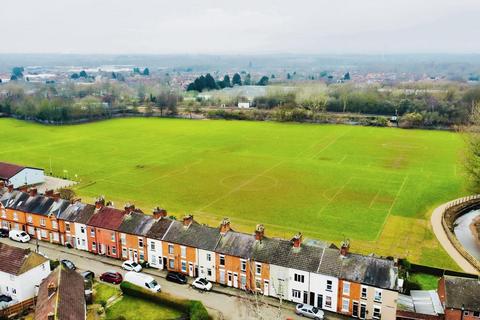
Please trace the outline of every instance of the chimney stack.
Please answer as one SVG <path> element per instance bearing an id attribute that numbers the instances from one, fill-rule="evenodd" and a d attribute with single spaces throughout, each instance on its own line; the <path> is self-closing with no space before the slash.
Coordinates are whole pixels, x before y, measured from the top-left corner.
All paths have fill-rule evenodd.
<path id="1" fill-rule="evenodd" d="M 342 243 L 340 251 L 340 255 L 343 257 L 346 257 L 348 255 L 350 247 L 350 240 L 347 239 L 342 242 Z"/>
<path id="2" fill-rule="evenodd" d="M 301 247 L 302 239 L 303 238 L 302 233 L 298 232 L 292 239 L 291 242 L 294 248 L 299 248 Z"/>
<path id="3" fill-rule="evenodd" d="M 49 283 L 47 288 L 48 298 L 49 298 L 54 294 L 56 293 L 57 288 L 54 282 L 50 282 L 52 283 Z"/>
<path id="4" fill-rule="evenodd" d="M 54 192 L 51 188 L 50 190 L 46 190 L 44 194 L 44 195 L 48 197 L 52 197 L 54 193 Z"/>
<path id="5" fill-rule="evenodd" d="M 98 210 L 105 206 L 105 200 L 103 196 L 102 196 L 98 197 L 98 198 L 95 203 L 95 209 Z"/>
<path id="6" fill-rule="evenodd" d="M 167 210 L 164 209 L 159 207 L 157 207 L 153 209 L 153 215 L 154 219 L 158 220 L 159 219 L 165 218 L 167 215 Z"/>
<path id="7" fill-rule="evenodd" d="M 14 188 L 13 184 L 10 184 L 6 187 L 8 188 L 8 192 L 11 192 L 9 193 L 13 192 Z"/>
<path id="8" fill-rule="evenodd" d="M 37 194 L 37 189 L 35 188 L 31 188 L 29 191 L 29 195 L 32 197 L 36 196 Z"/>
<path id="9" fill-rule="evenodd" d="M 60 193 L 58 192 L 57 192 L 53 194 L 52 198 L 56 201 L 58 201 L 61 197 Z"/>
<path id="10" fill-rule="evenodd" d="M 193 221 L 193 215 L 189 214 L 183 217 L 183 224 L 184 228 L 188 228 L 190 226 Z"/>
<path id="11" fill-rule="evenodd" d="M 225 235 L 230 229 L 231 231 L 230 222 L 229 218 L 225 217 L 222 221 L 220 227 L 220 233 L 221 235 Z"/>
<path id="12" fill-rule="evenodd" d="M 264 237 L 264 231 L 265 229 L 263 224 L 257 224 L 255 231 L 255 239 L 258 241 L 262 241 Z"/>
<path id="13" fill-rule="evenodd" d="M 127 214 L 131 213 L 135 210 L 135 206 L 134 204 L 126 203 L 124 209 Z"/>
<path id="14" fill-rule="evenodd" d="M 3 189 L 5 186 L 5 182 L 2 180 L 0 180 L 0 189 Z"/>
<path id="15" fill-rule="evenodd" d="M 22 192 L 27 192 L 28 190 L 28 186 L 27 185 L 23 185 L 19 187 L 19 190 Z"/>

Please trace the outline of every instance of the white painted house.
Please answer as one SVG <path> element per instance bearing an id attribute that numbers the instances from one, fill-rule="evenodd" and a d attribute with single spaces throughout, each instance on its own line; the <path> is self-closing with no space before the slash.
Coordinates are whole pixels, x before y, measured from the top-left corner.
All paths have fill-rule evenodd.
<path id="1" fill-rule="evenodd" d="M 216 282 L 216 276 L 215 261 L 216 259 L 215 252 L 207 250 L 201 249 L 197 249 L 197 253 L 196 255 L 198 260 L 197 264 L 199 267 L 199 276 L 208 280 L 212 282 Z"/>
<path id="2" fill-rule="evenodd" d="M 44 183 L 45 179 L 44 170 L 39 168 L 27 167 L 22 166 L 3 162 L 0 162 L 0 180 L 2 180 L 9 184 L 12 184 L 15 189 L 24 185 L 34 185 Z"/>
<path id="3" fill-rule="evenodd" d="M 166 218 L 167 212 L 163 209 L 155 208 L 153 214 L 153 215 L 156 220 L 150 228 L 146 235 L 147 240 L 148 260 L 149 265 L 154 268 L 161 269 L 165 269 L 167 261 L 167 254 L 164 258 L 163 243 L 162 239 L 169 229 L 172 223 L 172 220 Z"/>
<path id="4" fill-rule="evenodd" d="M 0 295 L 5 295 L 10 296 L 13 300 L 11 304 L 18 303 L 33 298 L 36 294 L 41 281 L 50 274 L 50 267 L 48 259 L 36 253 L 32 252 L 28 249 L 23 249 L 2 243 L 0 243 Z"/>
<path id="5" fill-rule="evenodd" d="M 88 241 L 87 226 L 86 224 L 93 214 L 95 210 L 95 206 L 77 201 L 66 208 L 58 217 L 59 220 L 63 220 L 65 224 L 65 237 L 66 235 L 65 243 L 69 243 L 73 247 L 80 250 L 88 251 Z"/>

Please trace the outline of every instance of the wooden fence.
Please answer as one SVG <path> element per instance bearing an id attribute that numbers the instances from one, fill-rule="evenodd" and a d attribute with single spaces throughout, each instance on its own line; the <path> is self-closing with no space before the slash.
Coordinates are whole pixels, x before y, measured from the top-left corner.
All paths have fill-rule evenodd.
<path id="1" fill-rule="evenodd" d="M 31 308 L 35 305 L 35 298 L 31 298 L 31 299 L 26 300 L 19 303 L 11 306 L 7 308 L 3 309 L 0 310 L 0 318 L 10 318 L 22 313 L 23 312 Z"/>

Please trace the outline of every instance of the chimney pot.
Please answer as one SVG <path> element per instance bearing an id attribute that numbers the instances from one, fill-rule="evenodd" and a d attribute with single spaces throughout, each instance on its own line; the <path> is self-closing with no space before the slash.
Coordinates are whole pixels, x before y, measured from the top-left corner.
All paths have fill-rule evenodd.
<path id="1" fill-rule="evenodd" d="M 183 219 L 183 226 L 186 228 L 188 228 L 192 222 L 193 220 L 193 215 L 189 214 L 190 215 L 185 215 Z"/>
<path id="2" fill-rule="evenodd" d="M 259 224 L 256 226 L 255 233 L 255 239 L 258 241 L 262 241 L 264 237 L 264 231 L 265 229 L 263 224 Z"/>
<path id="3" fill-rule="evenodd" d="M 220 227 L 220 233 L 223 235 L 225 235 L 230 229 L 231 231 L 230 222 L 229 218 L 225 217 L 222 221 Z"/>
<path id="4" fill-rule="evenodd" d="M 50 197 L 52 197 L 54 193 L 54 191 L 50 189 L 51 190 L 46 190 L 45 192 L 45 196 Z"/>
<path id="5" fill-rule="evenodd" d="M 35 188 L 31 188 L 29 191 L 30 196 L 33 197 L 37 195 L 37 189 Z"/>
<path id="6" fill-rule="evenodd" d="M 153 215 L 154 219 L 158 220 L 159 219 L 163 218 L 167 216 L 167 210 L 164 209 L 159 207 L 157 207 L 153 209 Z"/>
<path id="7" fill-rule="evenodd" d="M 2 180 L 0 180 L 0 188 L 4 188 L 5 186 L 5 182 Z"/>
<path id="8" fill-rule="evenodd" d="M 293 245 L 294 248 L 299 248 L 301 247 L 302 239 L 303 238 L 302 233 L 299 232 L 293 237 L 291 241 Z"/>
<path id="9" fill-rule="evenodd" d="M 13 184 L 10 184 L 6 187 L 8 188 L 8 192 L 13 192 L 14 188 Z"/>
<path id="10" fill-rule="evenodd" d="M 103 196 L 99 196 L 101 197 L 98 197 L 95 203 L 95 207 L 97 210 L 100 209 L 105 206 L 105 200 Z"/>
<path id="11" fill-rule="evenodd" d="M 350 247 L 350 240 L 346 239 L 347 240 L 343 241 L 340 249 L 340 255 L 344 257 L 346 257 L 348 255 Z"/>
<path id="12" fill-rule="evenodd" d="M 21 185 L 23 186 L 19 187 L 19 190 L 22 192 L 27 192 L 28 190 L 28 186 L 26 185 Z"/>

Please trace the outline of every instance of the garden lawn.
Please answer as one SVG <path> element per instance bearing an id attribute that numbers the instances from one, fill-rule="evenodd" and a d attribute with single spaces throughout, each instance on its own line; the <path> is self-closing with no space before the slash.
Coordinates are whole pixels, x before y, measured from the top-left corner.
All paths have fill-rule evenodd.
<path id="1" fill-rule="evenodd" d="M 440 267 L 458 268 L 440 247 L 430 230 L 429 213 L 435 206 L 465 194 L 461 161 L 464 142 L 459 134 L 443 131 L 409 130 L 353 126 L 235 121 L 207 121 L 135 118 L 105 121 L 74 126 L 47 126 L 9 119 L 0 119 L 0 126 L 5 136 L 0 142 L 0 160 L 44 168 L 50 173 L 50 163 L 54 175 L 65 176 L 79 181 L 76 191 L 84 201 L 93 202 L 94 196 L 103 195 L 120 207 L 131 201 L 148 213 L 157 204 L 179 217 L 192 212 L 198 221 L 217 226 L 223 217 L 230 217 L 234 229 L 253 233 L 256 223 L 264 223 L 267 234 L 289 238 L 299 230 L 309 237 L 338 242 L 346 237 L 351 239 L 353 251 L 405 257 L 414 262 Z"/>
<path id="2" fill-rule="evenodd" d="M 112 297 L 116 295 L 120 295 L 121 294 L 120 289 L 111 285 L 100 283 L 96 283 L 94 287 L 95 292 L 94 295 L 94 303 L 99 304 L 103 301 L 106 302 Z"/>
<path id="3" fill-rule="evenodd" d="M 177 319 L 181 317 L 182 313 L 176 310 L 164 307 L 150 301 L 128 296 L 124 296 L 122 299 L 114 304 L 106 310 L 106 319 L 111 320 L 119 319 L 120 315 L 123 319 L 134 320 L 160 320 Z"/>

